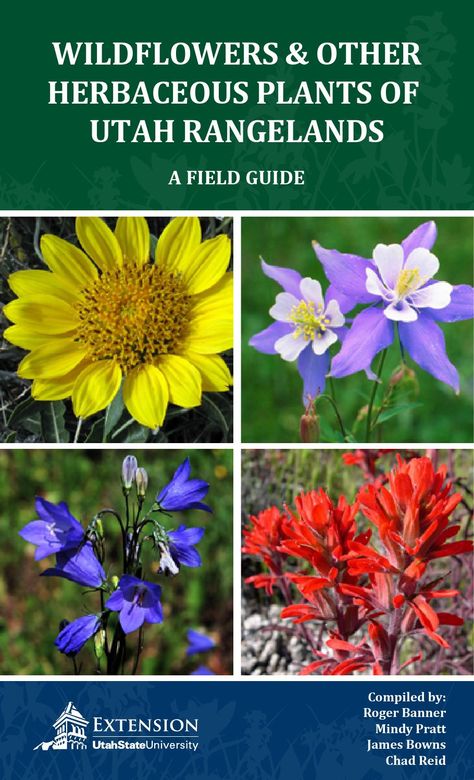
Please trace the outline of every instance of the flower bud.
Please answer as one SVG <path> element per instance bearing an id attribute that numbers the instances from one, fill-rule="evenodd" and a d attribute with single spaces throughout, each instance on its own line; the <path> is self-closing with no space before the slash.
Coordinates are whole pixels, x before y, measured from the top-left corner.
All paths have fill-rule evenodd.
<path id="1" fill-rule="evenodd" d="M 309 411 L 308 410 L 300 417 L 300 438 L 303 443 L 309 443 L 318 442 L 320 437 L 319 418 L 313 409 Z"/>
<path id="2" fill-rule="evenodd" d="M 116 575 L 115 575 L 111 577 L 111 583 L 113 587 L 114 590 L 117 589 L 119 583 L 119 579 L 121 579 Z"/>
<path id="3" fill-rule="evenodd" d="M 131 455 L 125 456 L 122 466 L 122 483 L 124 490 L 129 491 L 131 488 L 134 481 L 138 465 L 137 458 Z"/>
<path id="4" fill-rule="evenodd" d="M 105 650 L 106 633 L 104 629 L 100 629 L 94 636 L 94 649 L 97 660 L 98 659 L 99 661 L 104 654 Z"/>
<path id="5" fill-rule="evenodd" d="M 148 484 L 148 475 L 145 469 L 139 466 L 136 471 L 135 480 L 136 484 L 137 494 L 140 497 L 144 497 L 145 495 Z"/>

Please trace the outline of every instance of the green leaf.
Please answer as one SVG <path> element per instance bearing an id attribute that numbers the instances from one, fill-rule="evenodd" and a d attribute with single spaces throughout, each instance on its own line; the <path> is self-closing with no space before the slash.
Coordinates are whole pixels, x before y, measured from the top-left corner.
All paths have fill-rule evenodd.
<path id="1" fill-rule="evenodd" d="M 95 443 L 102 443 L 104 440 L 104 425 L 105 417 L 103 416 L 95 421 L 85 439 L 86 442 Z"/>
<path id="2" fill-rule="evenodd" d="M 119 422 L 124 410 L 122 391 L 121 388 L 111 403 L 107 408 L 104 421 L 104 439 L 106 440 L 114 428 Z"/>
<path id="3" fill-rule="evenodd" d="M 56 443 L 69 442 L 70 438 L 65 426 L 64 418 L 65 416 L 65 405 L 63 401 L 55 401 L 53 402 L 43 402 L 41 406 L 41 431 L 42 437 L 45 442 L 51 442 Z"/>
<path id="4" fill-rule="evenodd" d="M 130 426 L 124 430 L 124 436 L 119 440 L 123 442 L 132 443 L 136 443 L 147 442 L 149 435 L 149 429 L 142 426 L 137 423 L 132 423 L 134 424 Z"/>
<path id="5" fill-rule="evenodd" d="M 8 427 L 16 430 L 21 427 L 36 435 L 41 435 L 41 422 L 40 417 L 41 407 L 41 403 L 29 397 L 18 404 L 8 419 Z"/>
<path id="6" fill-rule="evenodd" d="M 158 241 L 157 237 L 155 235 L 150 233 L 150 254 L 153 259 L 154 259 L 157 245 Z"/>
<path id="7" fill-rule="evenodd" d="M 393 417 L 406 411 L 422 406 L 422 403 L 418 402 L 413 403 L 409 403 L 403 404 L 396 406 L 391 407 L 382 412 L 378 417 L 376 425 L 380 424 Z"/>

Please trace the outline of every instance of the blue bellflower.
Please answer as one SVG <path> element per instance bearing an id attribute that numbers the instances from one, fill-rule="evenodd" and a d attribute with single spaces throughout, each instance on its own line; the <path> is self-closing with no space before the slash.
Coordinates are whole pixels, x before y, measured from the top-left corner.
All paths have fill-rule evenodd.
<path id="1" fill-rule="evenodd" d="M 101 586 L 106 579 L 106 575 L 102 566 L 95 554 L 91 543 L 87 542 L 76 549 L 63 551 L 57 554 L 56 559 L 56 566 L 43 572 L 41 576 L 56 576 L 64 578 L 82 585 L 97 588 Z"/>
<path id="2" fill-rule="evenodd" d="M 35 560 L 40 560 L 52 554 L 78 547 L 84 538 L 84 532 L 80 524 L 70 513 L 66 503 L 62 502 L 56 505 L 36 496 L 35 503 L 36 511 L 39 519 L 31 521 L 19 532 L 20 536 L 28 542 L 36 546 Z"/>
<path id="3" fill-rule="evenodd" d="M 60 652 L 68 655 L 78 653 L 85 643 L 90 638 L 99 630 L 101 623 L 97 615 L 87 615 L 79 618 L 66 625 L 61 631 L 55 640 L 55 644 Z"/>
<path id="4" fill-rule="evenodd" d="M 370 368 L 375 355 L 389 346 L 394 340 L 396 322 L 402 346 L 420 367 L 459 392 L 459 374 L 446 355 L 444 334 L 436 322 L 453 322 L 472 318 L 474 314 L 474 290 L 468 285 L 453 286 L 446 282 L 432 280 L 439 268 L 439 260 L 431 253 L 437 234 L 436 225 L 433 221 L 421 224 L 399 245 L 376 245 L 371 259 L 325 249 L 316 243 L 315 251 L 330 282 L 330 290 L 337 296 L 343 312 L 347 312 L 359 304 L 368 304 L 366 308 L 356 315 L 341 349 L 332 362 L 330 375 L 339 378 L 364 369 L 372 379 L 377 378 Z"/>
<path id="5" fill-rule="evenodd" d="M 305 405 L 311 400 L 324 392 L 330 360 L 329 347 L 344 337 L 345 330 L 343 326 L 345 321 L 335 294 L 328 294 L 324 300 L 320 283 L 308 277 L 304 278 L 295 270 L 269 265 L 262 260 L 262 270 L 266 275 L 279 283 L 284 291 L 276 296 L 276 300 L 269 313 L 277 321 L 252 337 L 249 342 L 250 346 L 265 354 L 278 354 L 286 361 L 297 361 L 298 370 L 304 382 L 303 401 Z"/>
<path id="6" fill-rule="evenodd" d="M 169 553 L 176 566 L 183 565 L 190 567 L 199 567 L 203 563 L 200 555 L 194 546 L 200 541 L 205 532 L 205 528 L 195 527 L 188 528 L 182 524 L 177 530 L 168 532 L 169 549 Z M 165 571 L 166 564 L 162 560 L 161 568 Z"/>
<path id="7" fill-rule="evenodd" d="M 161 603 L 161 586 L 148 582 L 131 575 L 122 575 L 118 587 L 109 598 L 105 605 L 108 609 L 118 612 L 121 626 L 126 635 L 141 627 L 144 622 L 153 623 L 161 623 L 163 619 L 163 613 Z"/>
<path id="8" fill-rule="evenodd" d="M 188 457 L 176 470 L 171 480 L 161 491 L 156 497 L 156 500 L 161 509 L 168 511 L 184 511 L 190 509 L 200 509 L 208 512 L 212 512 L 209 506 L 200 501 L 207 496 L 209 488 L 209 484 L 203 480 L 197 479 L 190 479 L 191 465 Z"/>
<path id="9" fill-rule="evenodd" d="M 203 653 L 215 648 L 215 642 L 209 637 L 194 630 L 188 630 L 187 635 L 189 645 L 186 651 L 186 655 L 188 656 L 199 653 Z"/>
<path id="10" fill-rule="evenodd" d="M 199 667 L 190 673 L 191 675 L 202 676 L 215 676 L 215 672 L 214 672 L 206 666 L 204 665 L 200 665 Z"/>

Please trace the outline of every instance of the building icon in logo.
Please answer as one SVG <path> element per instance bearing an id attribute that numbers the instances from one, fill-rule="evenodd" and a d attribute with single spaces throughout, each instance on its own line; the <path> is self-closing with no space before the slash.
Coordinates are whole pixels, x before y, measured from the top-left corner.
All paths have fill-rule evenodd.
<path id="1" fill-rule="evenodd" d="M 85 732 L 88 722 L 81 714 L 74 705 L 73 702 L 69 702 L 64 710 L 60 715 L 53 725 L 56 735 L 52 741 L 48 742 L 42 742 L 33 749 L 36 750 L 40 748 L 43 750 L 53 749 L 54 750 L 79 749 L 87 749 L 86 741 L 87 737 Z"/>

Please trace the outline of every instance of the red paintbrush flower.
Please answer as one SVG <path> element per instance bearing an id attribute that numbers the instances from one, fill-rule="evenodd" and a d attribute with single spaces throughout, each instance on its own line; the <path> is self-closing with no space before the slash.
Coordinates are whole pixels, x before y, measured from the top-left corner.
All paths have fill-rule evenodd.
<path id="1" fill-rule="evenodd" d="M 244 542 L 242 552 L 259 557 L 270 569 L 272 575 L 258 574 L 247 578 L 244 582 L 253 584 L 257 588 L 264 587 L 267 593 L 271 595 L 273 586 L 277 583 L 278 577 L 282 576 L 282 564 L 285 557 L 278 549 L 282 538 L 284 525 L 288 522 L 288 518 L 278 508 L 273 506 L 262 511 L 256 516 L 250 516 L 250 525 L 243 530 Z"/>

